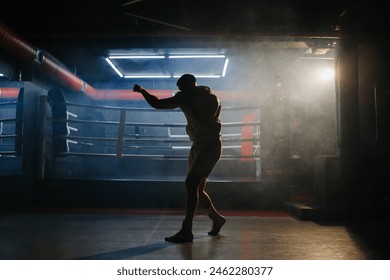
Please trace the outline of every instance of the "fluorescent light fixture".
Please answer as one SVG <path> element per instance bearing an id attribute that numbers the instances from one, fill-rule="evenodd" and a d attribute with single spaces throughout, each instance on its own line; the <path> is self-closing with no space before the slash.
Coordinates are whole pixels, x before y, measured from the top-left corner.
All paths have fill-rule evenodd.
<path id="1" fill-rule="evenodd" d="M 210 75 L 196 74 L 192 74 L 197 78 L 221 78 L 221 75 Z M 172 78 L 179 78 L 183 75 L 173 75 Z"/>
<path id="2" fill-rule="evenodd" d="M 225 55 L 169 55 L 168 58 L 171 59 L 184 59 L 201 58 L 225 58 Z"/>
<path id="3" fill-rule="evenodd" d="M 222 77 L 225 77 L 227 68 L 229 61 L 228 57 L 226 57 L 224 64 L 223 70 L 222 73 Z"/>
<path id="4" fill-rule="evenodd" d="M 166 57 L 163 55 L 112 55 L 107 58 L 111 59 L 163 59 Z"/>
<path id="5" fill-rule="evenodd" d="M 193 74 L 199 78 L 218 78 L 225 77 L 229 60 L 226 55 L 218 54 L 177 54 L 173 55 L 111 55 L 105 58 L 107 62 L 121 78 L 132 79 L 174 78 L 182 76 L 176 73 L 185 71 L 183 65 L 189 63 L 186 59 L 191 59 L 196 61 L 190 61 L 191 64 L 195 62 L 196 68 L 193 69 L 199 74 Z M 165 71 L 159 72 L 147 70 L 148 69 L 170 69 L 169 72 L 173 72 L 173 74 L 166 74 Z M 179 63 L 180 59 L 184 59 L 184 64 Z M 207 59 L 210 59 L 214 61 L 207 62 Z M 208 69 L 203 72 L 202 68 L 206 68 Z M 197 59 L 201 59 L 198 62 Z M 173 62 L 174 59 L 177 62 Z"/>
<path id="6" fill-rule="evenodd" d="M 198 78 L 221 78 L 221 75 L 196 75 L 196 74 L 194 75 Z"/>
<path id="7" fill-rule="evenodd" d="M 114 70 L 122 79 L 123 77 L 123 75 L 115 65 L 109 58 L 105 58 L 106 61 Z"/>
<path id="8" fill-rule="evenodd" d="M 156 78 L 171 78 L 171 76 L 169 75 L 124 75 L 123 77 L 127 79 L 137 79 L 137 78 L 141 79 Z"/>

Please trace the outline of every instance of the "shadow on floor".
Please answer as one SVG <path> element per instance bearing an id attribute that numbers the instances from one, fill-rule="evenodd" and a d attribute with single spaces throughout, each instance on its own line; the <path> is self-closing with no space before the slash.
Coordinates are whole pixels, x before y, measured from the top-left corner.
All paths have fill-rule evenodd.
<path id="1" fill-rule="evenodd" d="M 176 244 L 166 242 L 164 243 L 159 242 L 159 243 L 148 244 L 131 248 L 99 254 L 88 256 L 83 257 L 74 259 L 75 260 L 116 260 L 131 259 L 138 256 L 154 252 L 171 246 L 174 246 Z"/>

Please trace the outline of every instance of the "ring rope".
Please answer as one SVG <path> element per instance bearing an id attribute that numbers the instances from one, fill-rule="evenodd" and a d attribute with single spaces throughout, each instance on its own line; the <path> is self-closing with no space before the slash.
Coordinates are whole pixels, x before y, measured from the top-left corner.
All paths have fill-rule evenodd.
<path id="1" fill-rule="evenodd" d="M 134 126 L 155 127 L 186 127 L 186 123 L 148 123 L 128 122 L 123 123 L 127 126 Z M 71 123 L 85 123 L 106 124 L 112 124 L 117 125 L 121 122 L 115 121 L 94 121 L 75 119 L 55 119 L 55 120 L 51 118 L 50 120 L 54 122 Z M 253 126 L 260 125 L 260 121 L 256 121 L 254 122 L 232 122 L 222 123 L 222 126 L 227 127 L 248 126 Z"/>
<path id="2" fill-rule="evenodd" d="M 159 111 L 153 108 L 146 108 L 130 107 L 110 106 L 105 105 L 105 106 L 101 105 L 85 104 L 76 103 L 68 102 L 63 102 L 58 104 L 63 105 L 67 105 L 75 107 L 86 107 L 100 109 L 120 110 L 133 111 L 138 111 L 157 112 Z M 222 111 L 228 111 L 247 110 L 259 110 L 261 109 L 257 106 L 244 106 L 242 107 L 224 107 L 223 106 Z M 164 109 L 164 112 L 181 112 L 181 109 Z"/>

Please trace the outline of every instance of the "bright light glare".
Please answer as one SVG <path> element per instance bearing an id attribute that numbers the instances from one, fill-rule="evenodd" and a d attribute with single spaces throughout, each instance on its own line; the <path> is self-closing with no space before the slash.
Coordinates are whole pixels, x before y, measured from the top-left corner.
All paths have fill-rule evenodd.
<path id="1" fill-rule="evenodd" d="M 205 55 L 169 55 L 168 56 L 162 55 L 111 55 L 105 58 L 106 61 L 117 74 L 122 78 L 131 79 L 136 78 L 134 79 L 141 78 L 176 78 L 182 76 L 177 74 L 169 75 L 161 74 L 131 75 L 127 75 L 122 72 L 117 66 L 114 61 L 115 60 L 130 59 L 134 60 L 139 59 L 206 59 L 224 59 L 224 63 L 223 68 L 221 74 L 200 74 L 195 76 L 199 78 L 218 78 L 225 77 L 229 61 L 228 57 L 224 55 L 220 55 L 216 54 L 216 55 L 209 54 Z"/>
<path id="2" fill-rule="evenodd" d="M 163 55 L 113 55 L 109 56 L 109 59 L 163 59 L 166 57 Z"/>
<path id="3" fill-rule="evenodd" d="M 320 72 L 320 78 L 323 80 L 330 80 L 334 78 L 334 71 L 332 69 L 328 68 L 323 70 Z"/>
<path id="4" fill-rule="evenodd" d="M 199 58 L 225 58 L 225 55 L 169 55 L 168 58 L 173 59 L 182 59 Z"/>
<path id="5" fill-rule="evenodd" d="M 158 78 L 169 78 L 172 76 L 168 75 L 124 75 L 123 77 L 127 79 L 141 79 Z"/>
<path id="6" fill-rule="evenodd" d="M 229 61 L 230 60 L 226 57 L 224 64 L 223 70 L 222 73 L 222 77 L 225 77 L 227 68 Z"/>
<path id="7" fill-rule="evenodd" d="M 122 79 L 123 75 L 121 72 L 114 64 L 109 58 L 105 58 L 106 61 L 113 69 Z"/>

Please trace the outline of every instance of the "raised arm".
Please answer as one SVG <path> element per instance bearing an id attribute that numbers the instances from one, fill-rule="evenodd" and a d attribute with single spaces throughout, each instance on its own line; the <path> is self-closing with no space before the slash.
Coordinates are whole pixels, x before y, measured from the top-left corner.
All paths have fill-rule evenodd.
<path id="1" fill-rule="evenodd" d="M 161 99 L 145 90 L 141 85 L 135 84 L 132 91 L 141 93 L 150 106 L 156 109 L 170 109 L 177 108 L 180 106 L 177 102 L 176 98 L 173 97 Z"/>

